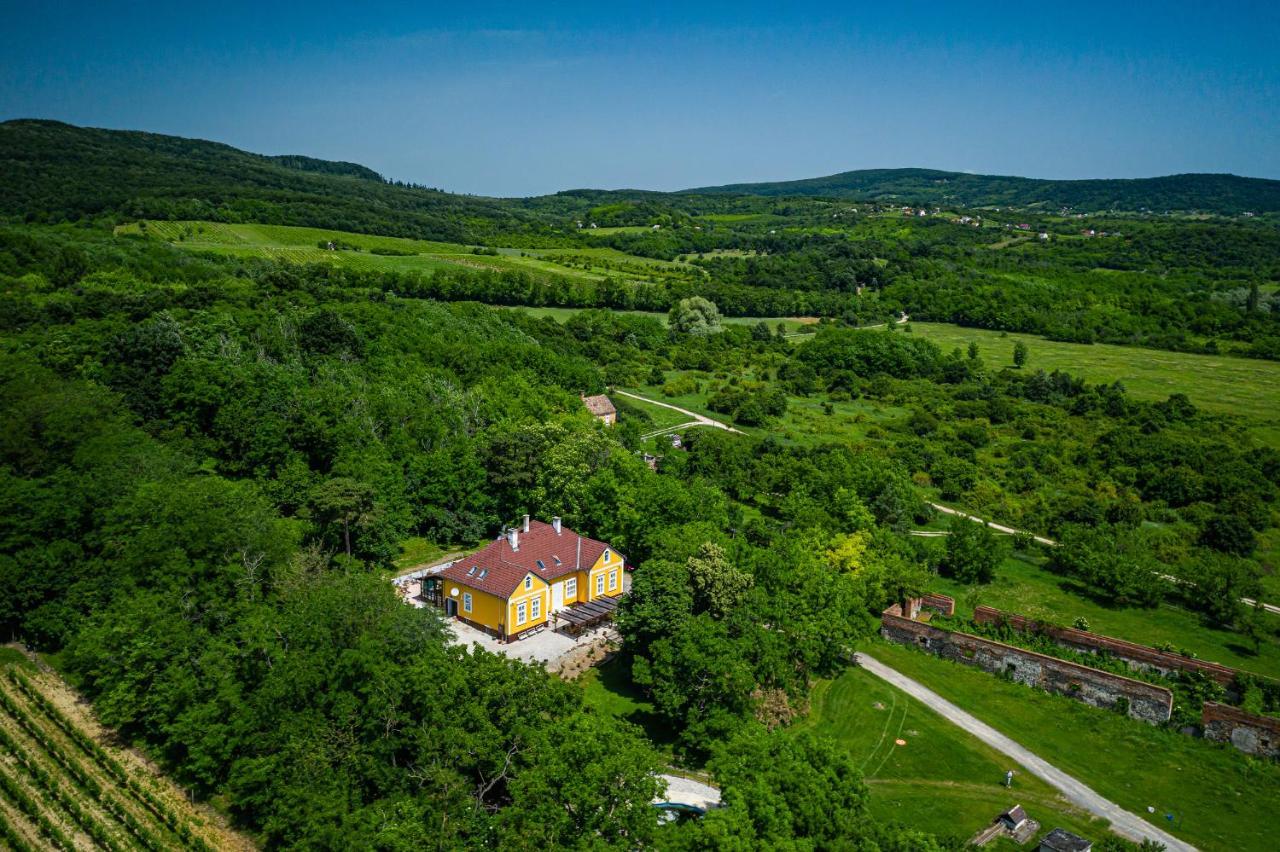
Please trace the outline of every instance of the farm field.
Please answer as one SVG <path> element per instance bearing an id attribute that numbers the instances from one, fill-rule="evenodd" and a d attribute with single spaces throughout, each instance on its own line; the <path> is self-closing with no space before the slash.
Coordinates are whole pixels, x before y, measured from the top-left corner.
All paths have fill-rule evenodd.
<path id="1" fill-rule="evenodd" d="M 115 747 L 83 710 L 69 690 L 52 675 L 37 673 L 25 659 L 11 662 L 8 656 L 0 659 L 0 833 L 0 847 L 18 849 L 134 850 L 141 849 L 251 850 L 253 843 L 226 828 L 218 816 L 189 804 L 178 788 L 129 751 Z"/>
<path id="2" fill-rule="evenodd" d="M 1069 625 L 1078 617 L 1085 617 L 1092 632 L 1153 646 L 1170 645 L 1174 648 L 1192 652 L 1196 657 L 1275 678 L 1280 678 L 1280 642 L 1273 631 L 1264 641 L 1259 654 L 1254 655 L 1248 641 L 1238 633 L 1212 628 L 1197 614 L 1165 602 L 1152 609 L 1115 607 L 1088 595 L 1087 590 L 1069 579 L 1058 576 L 1041 567 L 1035 558 L 1014 553 L 999 565 L 994 582 L 984 585 L 966 585 L 938 575 L 932 579 L 930 589 L 953 597 L 956 601 L 956 615 L 968 618 L 976 605 L 985 605 L 1055 623 Z M 1280 616 L 1275 616 L 1273 626 L 1280 629 Z"/>
<path id="3" fill-rule="evenodd" d="M 1280 443 L 1280 362 L 1236 357 L 1203 355 L 1103 344 L 1080 344 L 1050 341 L 1044 338 L 943 324 L 911 321 L 911 332 L 934 341 L 945 351 L 976 342 L 986 363 L 991 367 L 1012 366 L 1012 351 L 1016 341 L 1026 343 L 1030 355 L 1025 369 L 1062 370 L 1099 384 L 1120 380 L 1130 395 L 1139 400 L 1162 400 L 1174 393 L 1183 393 L 1198 406 L 1210 411 L 1243 416 L 1257 423 L 1259 431 L 1268 434 L 1273 444 Z"/>
<path id="4" fill-rule="evenodd" d="M 1064 800 L 1053 788 L 902 692 L 861 669 L 853 668 L 831 681 L 818 682 L 811 695 L 811 712 L 793 728 L 832 738 L 855 758 L 870 786 L 872 812 L 881 819 L 898 821 L 937 834 L 968 838 L 991 823 L 996 815 L 1019 802 L 1042 826 L 1042 833 L 1059 826 L 1098 841 L 1108 832 L 1104 824 Z M 1004 773 L 1011 768 L 1017 772 L 1012 790 L 1003 788 Z"/>
<path id="5" fill-rule="evenodd" d="M 509 250 L 495 254 L 475 254 L 471 246 L 411 239 L 370 235 L 317 228 L 254 224 L 232 224 L 204 221 L 148 221 L 120 226 L 115 232 L 119 235 L 145 236 L 163 240 L 184 249 L 245 257 L 259 257 L 298 263 L 330 263 L 358 268 L 402 272 L 458 267 L 499 271 L 518 270 L 586 280 L 603 280 L 603 274 L 557 263 L 529 251 Z M 330 241 L 358 248 L 330 251 L 317 244 Z"/>
<path id="6" fill-rule="evenodd" d="M 1204 850 L 1272 850 L 1280 822 L 1274 803 L 1280 795 L 1280 765 L 1252 760 L 1233 749 L 1103 711 L 1062 696 L 1052 695 L 908 648 L 874 640 L 862 649 L 887 665 L 915 679 L 1133 813 L 1160 822 L 1161 827 Z M 1172 823 L 1162 816 L 1172 812 Z"/>

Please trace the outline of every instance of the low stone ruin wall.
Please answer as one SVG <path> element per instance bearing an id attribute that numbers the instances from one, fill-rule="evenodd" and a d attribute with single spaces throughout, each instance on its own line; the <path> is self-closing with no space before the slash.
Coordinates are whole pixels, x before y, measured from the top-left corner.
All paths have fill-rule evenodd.
<path id="1" fill-rule="evenodd" d="M 1228 743 L 1244 753 L 1272 758 L 1280 758 L 1280 719 L 1252 714 L 1231 706 L 1207 701 L 1203 706 L 1202 723 L 1205 738 L 1214 741 Z"/>
<path id="2" fill-rule="evenodd" d="M 998 674 L 1006 674 L 1016 681 L 1050 692 L 1069 696 L 1094 706 L 1111 709 L 1126 701 L 1129 716 L 1154 724 L 1163 723 L 1171 717 L 1172 695 L 1168 689 L 972 635 L 944 630 L 903 616 L 901 605 L 895 605 L 883 613 L 881 633 L 888 640 L 925 649 L 938 656 Z M 913 601 L 907 611 L 918 610 L 919 604 Z"/>
<path id="3" fill-rule="evenodd" d="M 955 612 L 955 603 L 954 599 L 948 596 L 939 594 L 925 593 L 920 599 L 921 605 L 937 611 L 944 616 L 953 616 Z"/>
<path id="4" fill-rule="evenodd" d="M 1072 628 L 1056 626 L 985 606 L 977 606 L 974 610 L 973 621 L 980 624 L 1005 624 L 1020 632 L 1041 634 L 1049 637 L 1062 646 L 1075 650 L 1095 654 L 1104 651 L 1126 662 L 1132 668 L 1148 669 L 1167 675 L 1177 671 L 1191 671 L 1203 673 L 1223 686 L 1231 687 L 1237 675 L 1236 670 L 1213 662 L 1203 661 L 1110 637 Z"/>

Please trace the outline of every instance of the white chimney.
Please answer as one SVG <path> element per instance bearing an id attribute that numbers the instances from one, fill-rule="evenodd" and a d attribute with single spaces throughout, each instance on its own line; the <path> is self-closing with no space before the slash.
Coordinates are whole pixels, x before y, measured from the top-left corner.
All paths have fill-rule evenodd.
<path id="1" fill-rule="evenodd" d="M 523 532 L 528 533 L 530 529 L 530 515 L 526 513 L 523 517 Z"/>
<path id="2" fill-rule="evenodd" d="M 514 528 L 508 529 L 507 536 L 510 547 L 514 551 L 518 551 L 519 531 Z"/>
<path id="3" fill-rule="evenodd" d="M 561 532 L 562 525 L 560 516 L 556 516 L 552 518 L 552 525 L 555 532 L 558 536 Z"/>

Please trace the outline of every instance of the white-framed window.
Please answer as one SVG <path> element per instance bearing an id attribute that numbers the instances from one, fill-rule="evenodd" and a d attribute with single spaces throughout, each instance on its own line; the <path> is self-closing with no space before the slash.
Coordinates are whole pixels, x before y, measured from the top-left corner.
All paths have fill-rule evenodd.
<path id="1" fill-rule="evenodd" d="M 576 599 L 577 593 L 577 578 L 573 577 L 566 580 L 564 584 L 564 596 L 566 600 Z"/>
<path id="2" fill-rule="evenodd" d="M 604 592 L 604 587 L 605 577 L 603 572 L 596 577 L 596 594 L 601 596 Z"/>
<path id="3" fill-rule="evenodd" d="M 473 599 L 472 594 L 468 592 L 464 592 L 462 597 L 463 611 L 468 613 L 472 612 L 473 604 Z"/>
<path id="4" fill-rule="evenodd" d="M 618 574 L 617 570 L 609 571 L 609 590 L 613 592 L 617 587 Z"/>
<path id="5" fill-rule="evenodd" d="M 517 606 L 516 617 L 517 625 L 526 623 L 527 617 L 526 602 L 520 602 Z"/>
<path id="6" fill-rule="evenodd" d="M 533 580 L 532 575 L 527 575 L 524 581 L 524 588 L 527 590 L 531 590 L 533 586 Z"/>
<path id="7" fill-rule="evenodd" d="M 603 553 L 603 561 L 606 563 L 610 562 L 612 558 L 611 553 L 609 549 L 605 549 Z"/>
<path id="8" fill-rule="evenodd" d="M 541 596 L 532 598 L 531 603 L 531 608 L 530 613 L 531 619 L 535 620 L 539 618 L 541 614 Z"/>

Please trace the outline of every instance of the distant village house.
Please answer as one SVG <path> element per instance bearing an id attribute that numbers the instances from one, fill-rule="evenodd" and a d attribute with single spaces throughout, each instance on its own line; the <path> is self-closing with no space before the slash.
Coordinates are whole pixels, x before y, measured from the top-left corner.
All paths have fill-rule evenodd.
<path id="1" fill-rule="evenodd" d="M 593 416 L 602 421 L 605 425 L 610 426 L 616 422 L 617 416 L 616 408 L 605 394 L 587 396 L 583 395 L 581 399 L 588 410 Z"/>

